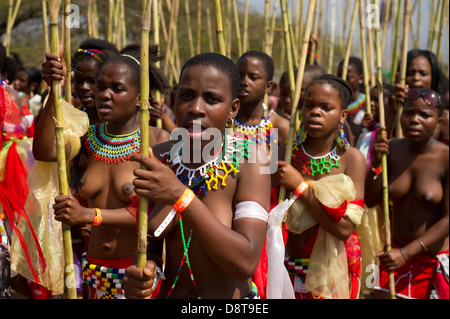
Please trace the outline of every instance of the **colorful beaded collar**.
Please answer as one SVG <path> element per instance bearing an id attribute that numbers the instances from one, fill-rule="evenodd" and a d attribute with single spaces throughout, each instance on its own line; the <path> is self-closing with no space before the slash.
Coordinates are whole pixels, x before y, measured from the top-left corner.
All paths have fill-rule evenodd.
<path id="1" fill-rule="evenodd" d="M 170 160 L 170 151 L 160 155 L 164 163 L 170 166 L 180 181 L 184 182 L 188 181 L 188 187 L 194 191 L 198 197 L 202 193 L 206 194 L 210 189 L 218 189 L 219 181 L 221 186 L 226 186 L 226 179 L 230 174 L 239 172 L 238 165 L 243 158 L 249 158 L 250 152 L 247 145 L 250 141 L 224 135 L 221 147 L 212 160 L 195 169 L 191 169 L 185 166 L 181 161 L 182 147 L 182 142 L 174 152 L 174 158 Z M 166 297 L 168 299 L 175 288 L 180 277 L 182 268 L 185 263 L 187 265 L 191 281 L 193 285 L 198 299 L 201 299 L 198 290 L 197 284 L 195 280 L 190 261 L 188 252 L 192 237 L 192 229 L 189 229 L 189 235 L 187 240 L 186 240 L 183 222 L 181 214 L 177 212 L 179 221 L 180 234 L 183 246 L 183 255 L 177 273 L 176 277 Z M 163 223 L 168 223 L 175 216 L 176 212 L 172 210 Z M 223 175 L 219 175 L 219 171 L 223 171 Z"/>
<path id="2" fill-rule="evenodd" d="M 116 164 L 128 160 L 132 154 L 138 152 L 140 149 L 140 130 L 137 130 L 131 133 L 123 135 L 117 135 L 109 134 L 106 130 L 106 122 L 98 125 L 91 125 L 86 135 L 87 137 L 84 145 L 91 156 L 98 161 L 110 164 Z"/>
<path id="3" fill-rule="evenodd" d="M 273 125 L 270 121 L 270 114 L 267 109 L 267 105 L 263 104 L 263 115 L 260 123 L 251 125 L 245 124 L 241 122 L 236 118 L 234 119 L 234 123 L 233 127 L 234 131 L 234 135 L 239 138 L 252 141 L 257 143 L 258 145 L 267 144 L 270 146 L 271 142 L 276 142 L 276 137 L 273 130 Z"/>
<path id="4" fill-rule="evenodd" d="M 331 151 L 324 155 L 315 157 L 307 153 L 304 147 L 302 142 L 299 149 L 298 147 L 297 152 L 292 154 L 292 164 L 298 171 L 302 170 L 310 176 L 315 176 L 316 172 L 317 173 L 321 174 L 330 173 L 332 167 L 340 167 L 339 161 L 341 157 L 336 153 L 337 147 L 335 146 Z"/>

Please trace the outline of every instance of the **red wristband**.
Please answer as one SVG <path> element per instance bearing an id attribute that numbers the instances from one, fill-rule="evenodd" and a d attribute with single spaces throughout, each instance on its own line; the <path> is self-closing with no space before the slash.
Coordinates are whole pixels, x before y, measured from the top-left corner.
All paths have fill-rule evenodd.
<path id="1" fill-rule="evenodd" d="M 187 187 L 183 194 L 177 201 L 173 206 L 173 207 L 176 211 L 180 213 L 186 209 L 192 201 L 195 196 L 195 195 L 192 190 L 191 190 L 188 188 Z"/>
<path id="2" fill-rule="evenodd" d="M 305 190 L 309 187 L 309 184 L 307 182 L 303 181 L 295 190 L 294 193 L 297 197 L 301 197 L 301 196 Z"/>

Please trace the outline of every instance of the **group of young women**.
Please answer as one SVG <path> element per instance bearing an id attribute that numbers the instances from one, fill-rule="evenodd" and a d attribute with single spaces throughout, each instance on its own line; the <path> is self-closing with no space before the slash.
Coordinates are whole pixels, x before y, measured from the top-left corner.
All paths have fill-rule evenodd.
<path id="1" fill-rule="evenodd" d="M 85 227 L 87 245 L 81 259 L 84 296 L 91 298 L 282 298 L 359 298 L 361 270 L 360 235 L 355 230 L 360 223 L 366 207 L 378 205 L 381 200 L 381 154 L 386 152 L 388 159 L 389 194 L 392 201 L 392 238 L 395 245 L 393 250 L 380 252 L 381 275 L 376 294 L 388 291 L 385 271 L 395 271 L 398 296 L 406 298 L 429 298 L 433 287 L 441 299 L 448 295 L 448 146 L 433 138 L 444 109 L 444 101 L 437 91 L 435 61 L 427 58 L 421 50 L 414 58 L 411 50 L 408 61 L 407 87 L 396 86 L 389 111 L 395 111 L 395 103 L 404 105 L 401 120 L 404 138 L 390 140 L 379 134 L 387 128 L 377 129 L 369 168 L 366 172 L 366 158 L 346 137 L 348 108 L 355 100 L 354 88 L 341 78 L 331 74 L 312 76 L 305 85 L 299 115 L 301 124 L 293 140 L 293 150 L 290 163 L 284 161 L 285 146 L 288 140 L 289 121 L 266 106 L 265 97 L 272 92 L 274 66 L 271 58 L 260 51 L 248 51 L 236 62 L 217 53 L 203 53 L 190 58 L 181 70 L 173 107 L 176 126 L 188 133 L 182 139 L 173 139 L 166 130 L 150 127 L 150 157 L 140 155 L 140 108 L 139 45 L 129 46 L 119 52 L 106 41 L 90 39 L 82 43 L 72 60 L 73 83 L 84 110 L 71 110 L 88 115 L 83 118 L 86 130 L 80 134 L 81 142 L 74 153 L 72 145 L 66 145 L 66 152 L 73 154 L 71 181 L 77 195 L 51 197 L 45 205 L 53 208 L 55 220 L 74 227 Z M 49 98 L 36 125 L 32 152 L 38 162 L 56 162 L 54 107 L 53 99 Z M 138 195 L 149 200 L 148 262 L 144 269 L 136 267 Z M 62 58 L 48 52 L 41 74 L 49 86 L 56 80 L 69 82 Z M 152 46 L 150 57 L 150 88 L 167 94 L 169 87 L 166 77 L 154 66 L 158 49 Z M 282 209 L 283 240 L 276 247 L 271 231 L 271 211 Z M 278 205 L 278 193 L 281 186 L 287 190 L 286 201 Z M 280 285 L 283 292 L 274 292 L 273 285 Z M 276 169 L 270 175 L 268 165 L 275 165 Z M 275 283 L 280 276 L 291 280 Z M 160 103 L 151 99 L 153 107 L 159 107 Z M 209 131 L 219 132 L 220 139 Z"/>

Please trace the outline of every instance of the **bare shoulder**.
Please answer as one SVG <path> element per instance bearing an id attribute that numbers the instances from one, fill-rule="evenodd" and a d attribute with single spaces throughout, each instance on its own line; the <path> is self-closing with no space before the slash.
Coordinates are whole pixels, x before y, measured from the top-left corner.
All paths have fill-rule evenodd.
<path id="1" fill-rule="evenodd" d="M 270 120 L 274 128 L 278 129 L 279 140 L 281 144 L 282 143 L 287 140 L 287 139 L 289 132 L 290 121 L 283 117 L 277 114 L 276 112 L 272 111 L 270 116 Z"/>
<path id="2" fill-rule="evenodd" d="M 170 133 L 165 130 L 158 128 L 150 126 L 149 128 L 149 132 L 150 146 L 165 142 L 170 140 Z"/>
<path id="3" fill-rule="evenodd" d="M 161 143 L 156 144 L 152 146 L 151 147 L 154 155 L 160 160 L 165 157 L 165 154 L 170 151 L 173 146 L 178 141 L 173 140 L 169 140 Z"/>

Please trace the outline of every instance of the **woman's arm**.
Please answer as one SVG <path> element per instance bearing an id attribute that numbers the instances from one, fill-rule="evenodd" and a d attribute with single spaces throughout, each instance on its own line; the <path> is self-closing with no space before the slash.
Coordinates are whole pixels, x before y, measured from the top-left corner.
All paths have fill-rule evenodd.
<path id="1" fill-rule="evenodd" d="M 184 220 L 191 226 L 196 238 L 209 257 L 221 268 L 239 280 L 245 280 L 252 276 L 258 264 L 266 232 L 267 222 L 262 220 L 251 218 L 242 218 L 234 221 L 231 229 L 225 225 L 213 215 L 208 207 L 198 198 L 194 197 L 190 205 L 181 213 Z M 149 158 L 133 155 L 132 159 L 144 165 L 148 170 L 136 170 L 135 175 L 139 178 L 134 183 L 137 194 L 168 205 L 173 205 L 182 195 L 186 188 L 178 179 L 171 170 L 158 161 L 151 152 Z M 270 175 L 260 173 L 260 164 L 258 160 L 256 163 L 240 163 L 239 170 L 238 183 L 233 203 L 230 202 L 230 207 L 242 201 L 253 201 L 259 203 L 267 213 L 270 203 Z M 264 151 L 260 149 L 261 156 L 266 156 Z M 170 188 L 163 185 L 173 185 Z"/>
<path id="2" fill-rule="evenodd" d="M 53 205 L 55 217 L 55 219 L 69 225 L 74 225 L 93 224 L 97 213 L 96 208 L 89 208 L 81 206 L 76 199 L 71 196 L 60 195 L 55 198 L 55 204 Z M 135 208 L 131 208 L 109 209 L 100 209 L 101 219 L 101 225 L 122 229 L 136 229 L 136 218 L 129 210 Z"/>

